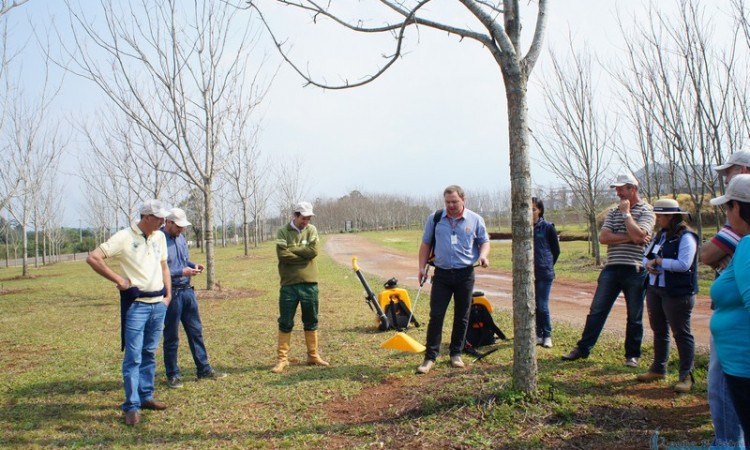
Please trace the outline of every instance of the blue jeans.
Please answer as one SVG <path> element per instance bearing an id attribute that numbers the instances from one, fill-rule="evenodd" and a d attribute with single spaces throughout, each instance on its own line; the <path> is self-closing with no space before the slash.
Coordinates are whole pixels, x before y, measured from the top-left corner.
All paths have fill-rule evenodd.
<path id="1" fill-rule="evenodd" d="M 213 371 L 209 363 L 202 333 L 202 325 L 199 313 L 198 303 L 193 288 L 173 288 L 173 296 L 166 313 L 163 342 L 165 370 L 168 378 L 181 376 L 181 372 L 178 366 L 179 326 L 181 321 L 186 333 L 190 350 L 199 376 L 205 375 Z"/>
<path id="2" fill-rule="evenodd" d="M 611 310 L 620 292 L 624 293 L 627 309 L 627 319 L 625 343 L 625 358 L 640 357 L 643 334 L 642 320 L 645 291 L 645 282 L 647 274 L 646 270 L 638 270 L 635 266 L 621 265 L 612 265 L 604 267 L 598 278 L 598 283 L 582 335 L 577 344 L 578 349 L 584 356 L 588 356 L 595 345 L 602 331 Z"/>
<path id="3" fill-rule="evenodd" d="M 534 281 L 535 287 L 536 317 L 536 336 L 542 338 L 551 337 L 552 327 L 549 309 L 549 298 L 553 280 L 537 280 Z"/>
<path id="4" fill-rule="evenodd" d="M 436 268 L 432 281 L 430 300 L 430 318 L 427 331 L 425 360 L 436 360 L 440 350 L 444 320 L 447 309 L 452 297 L 454 301 L 454 314 L 453 325 L 449 350 L 451 356 L 460 355 L 463 351 L 468 325 L 475 278 L 473 268 L 470 266 L 464 269 L 448 270 Z"/>
<path id="5" fill-rule="evenodd" d="M 708 371 L 708 401 L 716 437 L 712 443 L 712 448 L 735 447 L 744 448 L 744 438 L 740 423 L 734 408 L 728 386 L 718 356 L 715 349 L 712 336 L 710 342 L 710 355 Z"/>
<path id="6" fill-rule="evenodd" d="M 695 295 L 669 296 L 664 288 L 653 286 L 648 286 L 646 296 L 650 326 L 654 334 L 654 360 L 650 367 L 650 372 L 661 374 L 666 374 L 670 351 L 670 328 L 674 337 L 678 351 L 680 363 L 679 370 L 679 379 L 682 380 L 692 372 L 695 353 L 694 337 L 691 332 L 691 315 L 695 302 Z"/>
<path id="7" fill-rule="evenodd" d="M 126 412 L 140 409 L 140 405 L 144 402 L 153 399 L 154 393 L 154 381 L 156 369 L 156 362 L 155 355 L 162 334 L 167 306 L 162 302 L 152 304 L 135 301 L 127 311 L 125 331 L 125 347 L 122 368 L 125 395 L 125 399 L 121 409 Z"/>

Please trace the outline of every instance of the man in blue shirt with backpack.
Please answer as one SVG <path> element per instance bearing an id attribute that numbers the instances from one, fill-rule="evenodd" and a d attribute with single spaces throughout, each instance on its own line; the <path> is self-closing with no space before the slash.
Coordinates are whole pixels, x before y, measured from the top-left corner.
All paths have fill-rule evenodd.
<path id="1" fill-rule="evenodd" d="M 464 191 L 460 186 L 452 185 L 443 190 L 445 208 L 441 211 L 433 213 L 427 218 L 419 252 L 419 281 L 421 285 L 425 281 L 427 264 L 434 246 L 434 271 L 430 300 L 430 318 L 427 331 L 426 351 L 424 361 L 416 370 L 418 374 L 427 374 L 434 365 L 440 349 L 444 318 L 452 296 L 454 300 L 454 316 L 450 347 L 450 357 L 451 365 L 456 368 L 465 368 L 461 356 L 467 331 L 475 279 L 474 272 L 475 261 L 484 268 L 489 266 L 490 241 L 484 222 L 481 216 L 465 208 L 464 203 Z"/>

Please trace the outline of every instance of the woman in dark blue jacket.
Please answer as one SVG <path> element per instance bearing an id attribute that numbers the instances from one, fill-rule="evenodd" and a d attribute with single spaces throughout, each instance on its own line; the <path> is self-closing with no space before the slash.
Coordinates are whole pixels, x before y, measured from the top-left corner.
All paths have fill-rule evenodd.
<path id="1" fill-rule="evenodd" d="M 686 224 L 684 218 L 688 213 L 680 208 L 678 202 L 673 199 L 658 199 L 653 208 L 656 215 L 656 224 L 659 229 L 644 254 L 643 264 L 649 274 L 646 292 L 646 300 L 650 325 L 654 335 L 654 359 L 648 371 L 637 376 L 637 381 L 646 382 L 664 379 L 666 376 L 670 350 L 670 328 L 675 340 L 679 356 L 679 382 L 673 386 L 676 393 L 685 393 L 691 390 L 693 383 L 692 371 L 695 352 L 694 338 L 691 332 L 691 315 L 698 289 L 697 270 L 697 259 L 698 237 Z"/>
<path id="2" fill-rule="evenodd" d="M 540 199 L 532 197 L 532 208 L 534 227 L 534 278 L 536 309 L 536 325 L 537 345 L 541 345 L 546 348 L 552 348 L 551 334 L 552 330 L 551 319 L 549 309 L 549 300 L 552 283 L 555 277 L 554 266 L 560 254 L 560 249 L 557 232 L 553 223 L 547 222 L 544 218 L 544 202 Z"/>

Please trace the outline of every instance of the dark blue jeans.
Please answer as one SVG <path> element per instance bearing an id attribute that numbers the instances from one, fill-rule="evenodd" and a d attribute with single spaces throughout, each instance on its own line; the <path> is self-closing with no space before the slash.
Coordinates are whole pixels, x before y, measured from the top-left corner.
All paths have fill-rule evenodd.
<path id="1" fill-rule="evenodd" d="M 650 325 L 654 335 L 654 360 L 650 367 L 650 372 L 662 374 L 666 374 L 670 351 L 670 328 L 674 337 L 680 359 L 679 374 L 679 379 L 683 380 L 685 376 L 692 372 L 695 353 L 694 337 L 691 332 L 691 315 L 695 302 L 695 295 L 669 296 L 664 288 L 648 285 L 646 293 L 646 300 Z"/>
<path id="2" fill-rule="evenodd" d="M 156 303 L 145 303 L 136 300 L 127 311 L 122 369 L 125 395 L 125 400 L 122 405 L 122 411 L 139 411 L 141 403 L 154 399 L 154 381 L 156 369 L 156 360 L 155 356 L 163 330 L 165 314 L 167 307 L 163 301 Z"/>
<path id="3" fill-rule="evenodd" d="M 183 324 L 198 376 L 205 375 L 212 371 L 208 359 L 202 331 L 202 324 L 195 294 L 192 288 L 173 289 L 173 297 L 166 312 L 164 332 L 164 342 L 163 346 L 166 375 L 168 378 L 180 376 L 181 372 L 178 366 L 179 329 L 180 321 Z"/>
<path id="4" fill-rule="evenodd" d="M 647 274 L 646 270 L 638 270 L 635 266 L 621 265 L 606 266 L 599 275 L 597 288 L 595 293 L 581 338 L 576 345 L 583 355 L 588 356 L 595 345 L 602 331 L 611 310 L 621 291 L 624 295 L 627 309 L 627 319 L 625 343 L 625 358 L 640 357 L 643 334 L 642 320 L 645 291 L 645 282 Z"/>
<path id="5" fill-rule="evenodd" d="M 750 378 L 740 377 L 729 375 L 725 373 L 726 380 L 731 395 L 735 410 L 739 419 L 745 437 L 750 436 Z"/>
<path id="6" fill-rule="evenodd" d="M 549 308 L 549 300 L 553 279 L 547 280 L 535 280 L 536 322 L 536 336 L 542 338 L 551 337 L 552 328 L 551 319 Z"/>
<path id="7" fill-rule="evenodd" d="M 425 359 L 434 361 L 439 353 L 441 344 L 444 318 L 452 296 L 454 300 L 454 315 L 450 346 L 450 356 L 460 355 L 463 350 L 468 324 L 475 278 L 472 266 L 462 269 L 448 270 L 436 268 L 432 281 L 430 301 L 430 318 L 427 330 L 427 339 Z"/>

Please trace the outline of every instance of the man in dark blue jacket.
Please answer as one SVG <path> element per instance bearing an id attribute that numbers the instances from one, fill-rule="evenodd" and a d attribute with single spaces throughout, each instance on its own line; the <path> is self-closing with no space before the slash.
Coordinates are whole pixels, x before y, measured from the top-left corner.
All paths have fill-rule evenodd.
<path id="1" fill-rule="evenodd" d="M 180 370 L 177 363 L 179 340 L 179 323 L 183 324 L 195 365 L 198 380 L 226 378 L 226 374 L 215 371 L 209 363 L 202 332 L 202 324 L 194 289 L 190 282 L 192 276 L 198 275 L 203 272 L 205 266 L 190 261 L 186 238 L 182 234 L 185 228 L 190 225 L 183 210 L 179 208 L 173 208 L 167 217 L 163 232 L 166 236 L 168 256 L 168 263 L 172 284 L 172 300 L 166 313 L 164 332 L 164 356 L 167 381 L 170 388 L 179 388 L 183 387 Z"/>

